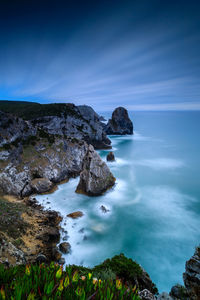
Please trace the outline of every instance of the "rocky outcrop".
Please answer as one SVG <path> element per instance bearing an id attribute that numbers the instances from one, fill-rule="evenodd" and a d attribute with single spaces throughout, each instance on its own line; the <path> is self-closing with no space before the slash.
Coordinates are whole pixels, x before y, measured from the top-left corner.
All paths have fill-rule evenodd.
<path id="1" fill-rule="evenodd" d="M 82 170 L 83 159 L 88 151 L 88 145 L 83 141 L 67 138 L 54 137 L 54 143 L 50 145 L 48 139 L 44 138 L 39 138 L 36 140 L 34 145 L 30 144 L 26 145 L 19 151 L 19 147 L 13 147 L 10 151 L 10 157 L 5 161 L 0 161 L 0 191 L 6 194 L 10 194 L 23 197 L 30 195 L 33 193 L 41 193 L 50 190 L 53 186 L 55 184 L 72 177 L 78 176 Z"/>
<path id="2" fill-rule="evenodd" d="M 114 185 L 115 181 L 115 179 L 105 162 L 103 162 L 98 153 L 94 150 L 93 146 L 89 145 L 87 153 L 84 158 L 83 163 L 83 170 L 80 174 L 80 180 L 76 190 L 77 193 L 81 193 L 86 194 L 91 196 L 95 196 L 103 194 L 103 193 Z"/>
<path id="3" fill-rule="evenodd" d="M 196 300 L 200 299 L 200 247 L 197 247 L 195 252 L 193 256 L 186 262 L 185 271 L 185 272 L 183 275 L 183 277 L 184 283 L 190 298 L 188 299 L 192 300 Z"/>
<path id="4" fill-rule="evenodd" d="M 107 158 L 106 156 L 107 161 L 115 161 L 115 157 L 113 152 L 110 152 L 107 154 Z"/>
<path id="5" fill-rule="evenodd" d="M 133 126 L 132 122 L 129 117 L 126 109 L 122 107 L 117 107 L 112 114 L 112 118 L 110 119 L 105 127 L 105 132 L 110 135 L 120 135 L 133 134 Z"/>
<path id="6" fill-rule="evenodd" d="M 93 109 L 89 106 L 84 105 L 80 106 L 76 106 L 72 104 L 66 104 L 63 106 L 65 107 L 61 106 L 62 109 L 59 115 L 49 115 L 36 118 L 31 120 L 32 124 L 45 130 L 50 134 L 56 134 L 68 136 L 78 139 L 86 141 L 88 144 L 92 144 L 96 149 L 105 149 L 110 148 L 111 141 L 107 137 L 101 124 L 100 118 Z"/>
<path id="7" fill-rule="evenodd" d="M 54 261 L 58 261 L 62 257 L 57 255 L 58 251 L 56 245 L 60 239 L 59 225 L 62 219 L 58 213 L 54 211 L 45 211 L 40 207 L 35 200 L 29 201 L 30 200 L 20 201 L 14 197 L 8 197 L 4 198 L 0 197 L 0 204 L 0 262 L 8 265 L 12 265 L 43 261 L 49 262 Z"/>
<path id="8" fill-rule="evenodd" d="M 173 300 L 173 299 L 168 293 L 164 292 L 162 293 L 159 295 L 158 294 L 157 300 Z M 180 299 L 182 299 L 181 297 Z"/>

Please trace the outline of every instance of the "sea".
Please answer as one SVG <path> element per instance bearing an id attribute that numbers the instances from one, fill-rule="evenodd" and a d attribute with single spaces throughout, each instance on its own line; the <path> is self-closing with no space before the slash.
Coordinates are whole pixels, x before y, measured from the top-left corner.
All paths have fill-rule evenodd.
<path id="1" fill-rule="evenodd" d="M 160 292 L 169 292 L 172 286 L 178 283 L 183 284 L 182 275 L 185 269 L 185 262 L 193 255 L 196 246 L 200 245 L 200 111 L 185 111 L 139 112 L 129 113 L 134 125 L 134 135 L 120 136 L 110 136 L 116 161 L 107 163 L 110 169 L 116 178 L 116 185 L 102 196 L 92 197 L 75 193 L 79 178 L 72 179 L 66 183 L 59 185 L 57 190 L 51 194 L 36 196 L 37 200 L 47 209 L 53 209 L 60 212 L 63 217 L 61 233 L 61 242 L 67 240 L 71 245 L 71 253 L 63 255 L 67 264 L 75 264 L 92 267 L 115 255 L 122 253 L 138 262 L 148 273 Z M 84 216 L 75 220 L 68 218 L 67 214 L 75 211 L 82 211 Z M 100 150 L 99 154 L 105 162 L 109 150 Z M 107 112 L 101 114 L 107 119 L 112 115 Z M 105 213 L 100 209 L 103 204 L 109 211 Z"/>

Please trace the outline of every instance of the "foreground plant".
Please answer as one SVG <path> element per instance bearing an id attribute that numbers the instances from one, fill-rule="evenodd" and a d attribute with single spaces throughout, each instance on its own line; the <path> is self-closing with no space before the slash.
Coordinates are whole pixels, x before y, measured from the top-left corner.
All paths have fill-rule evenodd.
<path id="1" fill-rule="evenodd" d="M 100 300 L 104 299 L 115 300 L 125 299 L 140 300 L 136 288 L 124 286 L 120 279 L 114 280 L 113 279 L 103 280 L 99 278 L 94 278 L 93 274 L 89 273 L 84 276 L 77 270 L 69 266 L 65 271 L 57 264 L 52 263 L 48 265 L 43 264 L 39 265 L 18 266 L 7 269 L 2 265 L 0 265 L 0 300 L 4 300 L 8 299 L 15 300 L 21 300 L 25 299 L 32 300 L 40 299 L 44 300 L 63 299 L 73 300 L 78 299 L 83 300 L 88 299 L 89 300 L 95 299 Z"/>

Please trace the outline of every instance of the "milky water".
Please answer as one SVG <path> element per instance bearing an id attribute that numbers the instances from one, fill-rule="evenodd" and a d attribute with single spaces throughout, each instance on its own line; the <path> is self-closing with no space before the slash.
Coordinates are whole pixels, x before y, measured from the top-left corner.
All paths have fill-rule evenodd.
<path id="1" fill-rule="evenodd" d="M 139 262 L 145 269 L 161 291 L 169 291 L 172 285 L 182 282 L 182 275 L 184 271 L 185 261 L 193 254 L 195 246 L 200 243 L 200 187 L 199 183 L 200 173 L 200 158 L 199 154 L 200 144 L 199 134 L 200 130 L 200 112 L 137 112 L 130 116 L 134 122 L 135 132 L 134 136 L 112 136 L 111 138 L 116 161 L 108 164 L 116 179 L 116 186 L 101 197 L 89 197 L 74 193 L 79 179 L 72 179 L 67 183 L 60 185 L 53 194 L 37 196 L 38 200 L 47 208 L 59 211 L 63 216 L 61 237 L 63 241 L 67 238 L 72 247 L 71 255 L 64 255 L 67 263 L 80 264 L 86 266 L 93 266 L 116 254 L 123 253 Z M 85 215 L 81 218 L 74 220 L 66 217 L 67 214 L 80 209 Z M 106 215 L 100 209 L 101 204 L 110 210 Z M 108 151 L 98 151 L 105 161 Z"/>

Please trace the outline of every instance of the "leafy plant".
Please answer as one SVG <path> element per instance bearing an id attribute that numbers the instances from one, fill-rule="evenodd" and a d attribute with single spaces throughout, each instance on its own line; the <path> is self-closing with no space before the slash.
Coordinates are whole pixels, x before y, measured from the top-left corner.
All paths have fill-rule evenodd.
<path id="1" fill-rule="evenodd" d="M 89 299 L 95 299 L 99 300 L 104 299 L 116 300 L 125 299 L 123 300 L 129 299 L 140 300 L 135 287 L 123 285 L 120 279 L 115 280 L 111 279 L 103 280 L 99 278 L 94 278 L 92 273 L 88 272 L 86 276 L 81 275 L 81 273 L 78 268 L 74 272 L 74 266 L 66 267 L 65 272 L 60 265 L 53 263 L 47 265 L 43 264 L 35 265 L 17 266 L 6 269 L 3 265 L 0 265 L 0 300 L 10 299 L 17 300 L 29 299 L 27 300 L 46 299 L 63 299 L 74 300 L 78 299 L 82 300 Z"/>

